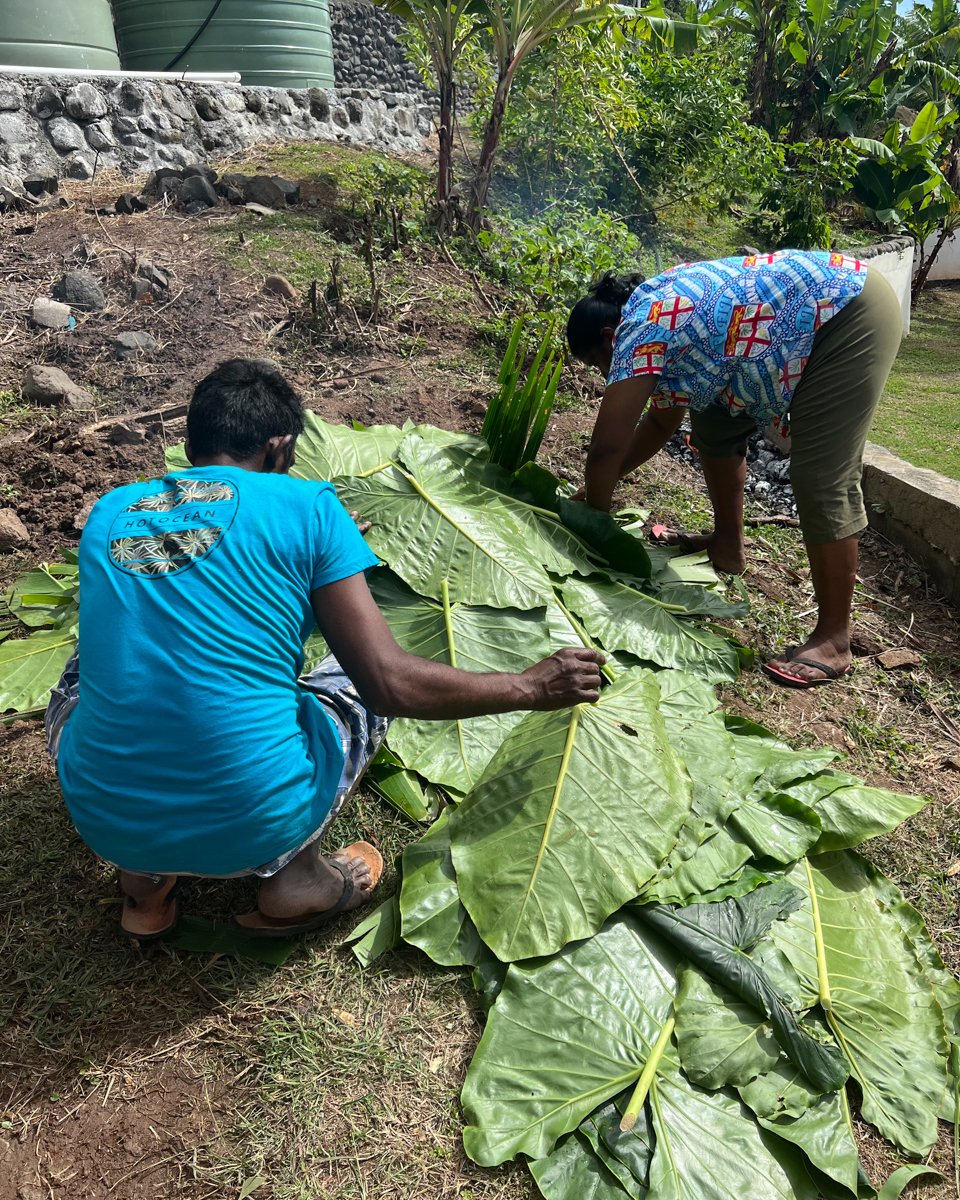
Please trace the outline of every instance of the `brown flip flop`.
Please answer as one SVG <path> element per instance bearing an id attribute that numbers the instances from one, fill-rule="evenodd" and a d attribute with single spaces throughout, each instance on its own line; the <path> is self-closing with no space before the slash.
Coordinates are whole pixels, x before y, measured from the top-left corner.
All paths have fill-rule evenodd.
<path id="1" fill-rule="evenodd" d="M 175 876 L 162 896 L 161 907 L 171 913 L 170 921 L 160 930 L 138 931 L 135 927 L 140 909 L 135 898 L 125 893 L 123 895 L 123 907 L 120 923 L 122 933 L 127 937 L 132 939 L 143 945 L 162 939 L 172 932 L 178 923 L 180 914 L 177 897 L 180 886 L 180 879 Z"/>
<path id="2" fill-rule="evenodd" d="M 367 895 L 371 897 L 383 873 L 384 861 L 378 850 L 368 842 L 360 841 L 343 848 L 335 855 L 325 860 L 341 874 L 344 886 L 339 899 L 331 908 L 290 918 L 273 918 L 261 913 L 259 909 L 233 917 L 233 923 L 250 936 L 260 938 L 287 938 L 310 932 L 320 928 L 344 911 L 358 891 L 347 865 L 349 859 L 360 858 L 369 866 L 372 883 Z"/>

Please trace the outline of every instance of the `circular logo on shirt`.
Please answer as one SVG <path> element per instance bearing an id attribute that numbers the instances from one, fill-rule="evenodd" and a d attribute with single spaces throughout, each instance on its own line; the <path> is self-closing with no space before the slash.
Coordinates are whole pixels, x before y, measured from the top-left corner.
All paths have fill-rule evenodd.
<path id="1" fill-rule="evenodd" d="M 210 554 L 219 543 L 235 517 L 238 506 L 237 490 L 233 484 L 220 480 L 188 478 L 171 478 L 163 481 L 162 489 L 144 496 L 119 514 L 112 523 L 108 538 L 110 559 L 115 567 L 130 574 L 149 577 L 166 577 L 183 572 Z"/>

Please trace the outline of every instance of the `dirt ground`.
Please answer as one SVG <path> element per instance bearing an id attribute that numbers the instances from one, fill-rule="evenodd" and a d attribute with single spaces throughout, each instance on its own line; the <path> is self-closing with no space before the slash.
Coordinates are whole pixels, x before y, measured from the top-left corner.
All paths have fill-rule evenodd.
<path id="1" fill-rule="evenodd" d="M 234 1196 L 274 1197 L 525 1197 L 533 1193 L 522 1172 L 484 1172 L 466 1162 L 459 1147 L 456 1095 L 480 1025 L 467 983 L 404 952 L 362 976 L 348 955 L 318 940 L 278 971 L 221 958 L 131 951 L 115 940 L 116 902 L 109 873 L 90 858 L 69 828 L 35 722 L 0 729 L 0 1200 Z M 304 259 L 286 249 L 278 222 L 225 210 L 190 219 L 162 206 L 143 216 L 97 218 L 96 193 L 83 186 L 64 210 L 0 217 L 0 506 L 15 509 L 30 531 L 30 546 L 0 558 L 0 583 L 77 542 L 88 507 L 105 489 L 163 471 L 163 450 L 184 436 L 183 408 L 194 382 L 217 362 L 235 355 L 272 357 L 282 365 L 315 411 L 334 421 L 421 422 L 477 430 L 496 375 L 497 355 L 486 334 L 498 289 L 463 272 L 435 249 L 412 248 L 381 263 L 382 304 L 377 322 L 359 283 L 335 326 L 318 330 L 305 299 L 290 303 L 262 288 L 271 270 L 302 280 Z M 957 891 L 960 874 L 960 630 L 957 618 L 899 549 L 870 533 L 865 540 L 856 604 L 857 670 L 836 686 L 802 693 L 778 690 L 751 669 L 724 699 L 795 743 L 832 745 L 869 782 L 930 796 L 927 810 L 866 850 L 920 908 L 947 963 L 960 968 Z M 753 532 L 746 583 L 754 609 L 735 634 L 762 655 L 798 638 L 814 611 L 809 575 L 797 531 L 762 525 Z M 709 512 L 697 472 L 660 456 L 622 494 L 672 523 L 704 520 Z M 31 328 L 29 310 L 66 268 L 80 264 L 97 276 L 109 298 L 106 311 L 82 316 L 72 332 Z M 569 478 L 579 478 L 597 386 L 582 378 L 567 382 L 541 460 Z M 18 398 L 22 371 L 34 362 L 56 364 L 95 397 L 90 411 L 37 409 Z M 351 828 L 395 853 L 415 832 L 371 797 L 362 797 Z M 196 882 L 187 895 L 207 916 L 235 909 L 243 888 Z M 130 278 L 145 259 L 169 275 L 170 284 L 147 304 L 130 301 Z M 112 342 L 119 332 L 144 330 L 156 337 L 159 349 L 129 362 L 117 359 Z M 894 1161 L 866 1134 L 865 1155 L 879 1177 Z M 907 666 L 885 669 L 879 656 L 892 648 L 914 652 Z M 952 1174 L 947 1126 L 934 1163 Z"/>

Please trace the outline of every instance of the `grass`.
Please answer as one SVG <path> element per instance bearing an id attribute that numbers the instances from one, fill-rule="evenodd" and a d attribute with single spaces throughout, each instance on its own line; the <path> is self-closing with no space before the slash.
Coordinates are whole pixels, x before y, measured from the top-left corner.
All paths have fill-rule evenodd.
<path id="1" fill-rule="evenodd" d="M 940 287 L 925 290 L 913 312 L 910 335 L 904 339 L 873 425 L 871 440 L 884 446 L 916 466 L 927 467 L 960 481 L 960 358 L 956 349 L 960 344 L 960 290 Z"/>

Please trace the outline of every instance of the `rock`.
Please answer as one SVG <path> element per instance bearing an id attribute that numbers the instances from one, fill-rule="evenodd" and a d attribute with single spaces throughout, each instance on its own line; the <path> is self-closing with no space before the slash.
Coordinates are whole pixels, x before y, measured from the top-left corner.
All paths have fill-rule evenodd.
<path id="1" fill-rule="evenodd" d="M 120 89 L 119 102 L 122 109 L 133 116 L 139 116 L 143 112 L 145 100 L 145 92 L 140 84 L 128 79 L 124 81 Z"/>
<path id="2" fill-rule="evenodd" d="M 17 111 L 22 107 L 24 98 L 22 89 L 16 83 L 5 82 L 0 85 L 0 111 Z"/>
<path id="3" fill-rule="evenodd" d="M 278 296 L 292 303 L 299 299 L 299 293 L 293 284 L 283 276 L 275 274 L 267 277 L 264 282 L 262 289 L 264 293 Z"/>
<path id="4" fill-rule="evenodd" d="M 38 297 L 34 302 L 32 310 L 32 320 L 36 326 L 53 329 L 68 328 L 70 324 L 71 312 L 70 306 L 44 297 Z"/>
<path id="5" fill-rule="evenodd" d="M 245 189 L 250 177 L 239 173 L 227 173 L 222 176 L 215 186 L 218 194 L 231 204 L 238 205 L 245 203 Z"/>
<path id="6" fill-rule="evenodd" d="M 99 497 L 95 494 L 86 497 L 77 515 L 74 520 L 74 527 L 77 532 L 82 532 L 92 510 Z"/>
<path id="7" fill-rule="evenodd" d="M 68 156 L 66 167 L 66 173 L 69 178 L 81 180 L 88 180 L 92 178 L 94 174 L 94 169 L 89 160 L 82 155 L 74 153 Z"/>
<path id="8" fill-rule="evenodd" d="M 131 193 L 122 193 L 117 199 L 114 206 L 117 213 L 123 215 L 131 215 L 134 213 L 147 211 L 149 207 L 148 203 L 138 196 Z"/>
<path id="9" fill-rule="evenodd" d="M 136 303 L 152 303 L 154 296 L 154 292 L 148 280 L 137 278 L 131 281 L 131 300 Z"/>
<path id="10" fill-rule="evenodd" d="M 211 168 L 203 164 L 191 164 L 182 168 L 182 175 L 185 180 L 194 176 L 200 176 L 209 181 L 211 185 L 215 185 L 217 181 L 217 173 Z"/>
<path id="11" fill-rule="evenodd" d="M 29 532 L 15 511 L 8 509 L 0 509 L 0 551 L 8 551 L 20 548 L 28 544 L 30 540 Z"/>
<path id="12" fill-rule="evenodd" d="M 295 205 L 299 203 L 300 197 L 300 189 L 299 184 L 279 176 L 272 176 L 271 180 L 283 194 L 287 205 Z"/>
<path id="13" fill-rule="evenodd" d="M 30 196 L 39 197 L 56 194 L 59 189 L 59 181 L 57 176 L 52 174 L 35 174 L 27 176 L 23 179 L 23 188 Z"/>
<path id="14" fill-rule="evenodd" d="M 144 431 L 136 426 L 124 421 L 119 420 L 103 429 L 103 435 L 112 445 L 134 445 L 142 443 L 147 439 Z"/>
<path id="15" fill-rule="evenodd" d="M 90 124 L 85 131 L 85 135 L 88 145 L 94 150 L 103 153 L 115 149 L 116 143 L 107 120 Z"/>
<path id="16" fill-rule="evenodd" d="M 65 153 L 83 148 L 87 145 L 83 131 L 74 122 L 63 116 L 57 116 L 48 121 L 46 128 L 47 136 L 54 147 L 58 152 Z"/>
<path id="17" fill-rule="evenodd" d="M 219 120 L 223 115 L 223 110 L 216 100 L 209 96 L 201 93 L 195 101 L 195 105 L 197 113 L 203 121 L 211 122 Z"/>
<path id="18" fill-rule="evenodd" d="M 93 275 L 85 271 L 66 272 L 54 287 L 53 292 L 56 298 L 82 311 L 94 312 L 101 311 L 106 305 L 106 296 Z"/>
<path id="19" fill-rule="evenodd" d="M 320 122 L 326 123 L 329 121 L 331 109 L 329 99 L 327 95 L 323 90 L 314 88 L 309 90 L 310 112 L 314 119 Z"/>
<path id="20" fill-rule="evenodd" d="M 100 91 L 87 82 L 81 82 L 68 90 L 65 100 L 65 108 L 69 116 L 79 121 L 92 121 L 105 116 L 108 110 L 106 101 Z"/>
<path id="21" fill-rule="evenodd" d="M 165 292 L 169 287 L 169 277 L 168 273 L 156 267 L 149 258 L 140 258 L 137 263 L 137 277 L 149 283 L 152 289 Z"/>
<path id="22" fill-rule="evenodd" d="M 364 113 L 363 106 L 360 100 L 352 97 L 349 97 L 346 102 L 347 113 L 350 123 L 357 124 L 362 122 Z"/>
<path id="23" fill-rule="evenodd" d="M 286 206 L 286 196 L 279 186 L 270 177 L 260 175 L 249 178 L 244 189 L 244 196 L 247 204 L 256 204 L 276 210 Z"/>
<path id="24" fill-rule="evenodd" d="M 921 661 L 919 655 L 914 651 L 907 649 L 894 649 L 883 652 L 877 656 L 879 662 L 885 669 L 890 670 L 905 667 L 915 667 L 920 665 Z"/>
<path id="25" fill-rule="evenodd" d="M 17 1200 L 48 1200 L 48 1194 L 44 1189 L 28 1182 L 24 1182 L 19 1185 L 17 1193 Z"/>
<path id="26" fill-rule="evenodd" d="M 169 194 L 177 195 L 184 182 L 183 170 L 172 167 L 160 167 L 150 175 L 142 191 L 143 196 L 154 199 L 159 199 Z"/>
<path id="27" fill-rule="evenodd" d="M 43 364 L 36 364 L 27 368 L 21 383 L 21 389 L 24 399 L 40 405 L 85 408 L 94 407 L 94 399 L 90 394 L 80 387 L 64 372 L 58 368 Z"/>
<path id="28" fill-rule="evenodd" d="M 188 213 L 195 213 L 215 207 L 219 204 L 219 197 L 213 186 L 207 177 L 201 174 L 194 174 L 185 178 L 182 183 L 179 194 L 180 202 Z"/>
<path id="29" fill-rule="evenodd" d="M 348 114 L 345 108 L 339 106 L 333 110 L 332 118 L 334 123 L 342 128 L 346 128 L 350 122 Z"/>
<path id="30" fill-rule="evenodd" d="M 146 332 L 125 332 L 118 335 L 114 340 L 113 344 L 116 355 L 121 359 L 129 359 L 144 353 L 152 352 L 158 350 L 158 344 L 153 336 Z"/>
<path id="31" fill-rule="evenodd" d="M 45 120 L 60 115 L 64 110 L 64 103 L 59 91 L 50 85 L 44 84 L 34 92 L 32 103 L 33 111 L 38 118 Z"/>

